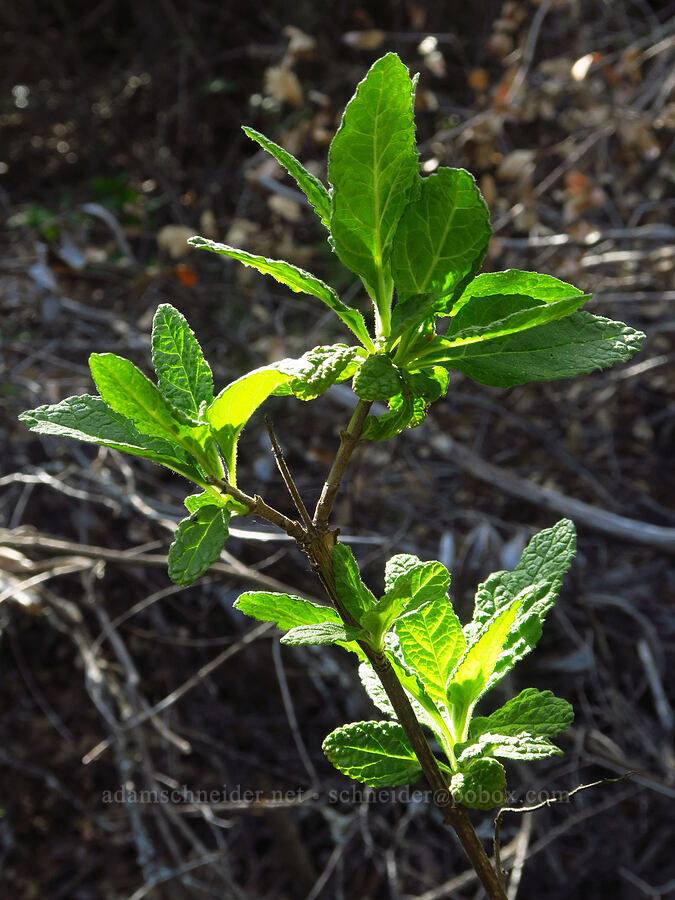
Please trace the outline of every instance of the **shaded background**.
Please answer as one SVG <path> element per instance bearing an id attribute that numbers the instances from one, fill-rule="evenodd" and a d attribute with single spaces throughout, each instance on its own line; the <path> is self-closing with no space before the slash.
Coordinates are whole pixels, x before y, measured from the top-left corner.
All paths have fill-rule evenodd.
<path id="1" fill-rule="evenodd" d="M 576 724 L 561 740 L 565 757 L 508 770 L 516 805 L 530 792 L 559 791 L 634 768 L 641 776 L 578 794 L 569 802 L 525 816 L 508 815 L 501 830 L 513 897 L 666 897 L 675 891 L 673 710 L 668 675 L 675 629 L 673 474 L 673 169 L 675 4 L 644 0 L 456 3 L 396 2 L 266 4 L 30 1 L 0 9 L 0 330 L 2 471 L 0 477 L 1 778 L 0 859 L 4 895 L 20 898 L 262 897 L 426 898 L 481 896 L 458 847 L 431 804 L 361 790 L 333 770 L 321 754 L 322 737 L 342 722 L 375 716 L 349 660 L 334 650 L 280 649 L 276 635 L 231 610 L 237 593 L 261 583 L 311 596 L 318 588 L 294 547 L 264 533 L 264 523 L 243 521 L 255 540 L 231 539 L 220 565 L 189 590 L 170 585 L 164 558 L 186 489 L 179 478 L 109 451 L 31 435 L 15 421 L 20 410 L 89 390 L 88 353 L 110 349 L 149 369 L 149 327 L 157 304 L 169 300 L 188 316 L 221 385 L 254 366 L 343 336 L 318 304 L 209 255 L 185 251 L 185 237 L 196 232 L 308 267 L 357 305 L 363 299 L 289 181 L 239 130 L 247 122 L 286 146 L 321 176 L 340 111 L 373 59 L 393 49 L 421 76 L 416 115 L 423 168 L 463 164 L 475 174 L 491 208 L 495 233 L 485 270 L 538 268 L 596 293 L 588 308 L 647 331 L 645 349 L 627 365 L 573 380 L 498 391 L 457 376 L 425 426 L 392 442 L 361 447 L 336 508 L 336 519 L 354 543 L 366 580 L 378 590 L 385 558 L 401 550 L 443 560 L 453 572 L 453 597 L 461 617 L 469 616 L 476 583 L 495 568 L 513 567 L 531 533 L 570 513 L 579 529 L 579 553 L 539 648 L 510 678 L 502 700 L 529 684 L 554 691 L 575 704 Z M 310 406 L 279 398 L 267 404 L 301 489 L 315 499 L 353 400 L 338 389 Z M 241 484 L 288 506 L 258 420 L 242 439 Z M 177 794 L 136 805 L 121 800 L 120 786 Z M 475 814 L 483 838 L 492 836 L 491 816 Z M 213 791 L 215 802 L 191 802 L 187 792 Z M 273 810 L 262 800 L 276 791 L 289 792 Z"/>

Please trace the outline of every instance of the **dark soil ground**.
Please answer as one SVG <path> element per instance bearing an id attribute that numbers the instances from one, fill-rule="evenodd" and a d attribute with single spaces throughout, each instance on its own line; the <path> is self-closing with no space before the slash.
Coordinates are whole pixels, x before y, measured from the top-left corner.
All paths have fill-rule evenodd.
<path id="1" fill-rule="evenodd" d="M 417 114 L 423 165 L 464 165 L 475 174 L 491 208 L 495 234 L 485 270 L 513 267 L 549 272 L 596 294 L 588 308 L 646 331 L 646 347 L 631 363 L 575 380 L 496 391 L 457 376 L 425 425 L 394 442 L 360 447 L 335 511 L 337 523 L 351 536 L 365 577 L 377 589 L 387 555 L 405 550 L 444 561 L 453 572 L 453 595 L 460 617 L 469 614 L 475 585 L 493 569 L 513 567 L 530 534 L 569 514 L 579 527 L 579 552 L 539 648 L 507 683 L 505 697 L 532 683 L 572 701 L 577 717 L 554 761 L 509 767 L 513 806 L 632 770 L 639 773 L 527 815 L 505 814 L 501 838 L 511 898 L 657 898 L 675 895 L 672 655 L 675 635 L 673 457 L 675 423 L 673 237 L 675 4 L 653 0 L 512 0 L 474 4 L 409 0 L 355 3 L 99 2 L 33 0 L 0 8 L 0 368 L 1 374 L 0 659 L 0 860 L 3 897 L 79 900 L 206 897 L 374 899 L 482 897 L 457 844 L 423 795 L 363 790 L 334 771 L 321 752 L 322 738 L 342 722 L 375 716 L 346 654 L 279 648 L 277 635 L 231 609 L 237 593 L 260 584 L 311 596 L 319 590 L 300 553 L 255 522 L 243 521 L 253 540 L 232 537 L 220 564 L 189 590 L 170 585 L 165 566 L 171 528 L 180 517 L 185 485 L 160 469 L 86 446 L 32 435 L 16 421 L 19 411 L 92 389 L 86 362 L 90 351 L 114 351 L 149 369 L 149 327 L 157 303 L 170 300 L 188 316 L 222 385 L 251 367 L 334 338 L 318 305 L 206 254 L 184 253 L 184 235 L 198 232 L 305 266 L 357 300 L 351 282 L 279 169 L 265 160 L 238 127 L 249 122 L 321 170 L 340 111 L 372 60 L 392 48 L 421 76 Z M 298 483 L 309 499 L 316 497 L 353 401 L 338 390 L 309 405 L 278 398 L 267 405 Z M 243 437 L 240 482 L 288 507 L 258 418 Z M 473 816 L 482 837 L 492 840 L 492 815 Z M 131 803 L 121 787 L 144 793 Z"/>

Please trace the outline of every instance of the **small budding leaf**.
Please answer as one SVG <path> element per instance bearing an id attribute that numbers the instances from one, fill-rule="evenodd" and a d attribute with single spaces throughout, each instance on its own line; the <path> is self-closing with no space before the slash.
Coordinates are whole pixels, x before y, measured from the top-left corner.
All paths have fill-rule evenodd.
<path id="1" fill-rule="evenodd" d="M 328 178 L 333 187 L 330 229 L 335 250 L 346 267 L 360 276 L 371 286 L 376 286 L 387 264 L 398 222 L 416 186 L 418 173 L 418 156 L 415 139 L 411 81 L 407 70 L 396 54 L 390 53 L 374 63 L 345 109 L 341 124 L 331 144 L 329 153 Z"/>
<path id="2" fill-rule="evenodd" d="M 405 385 L 403 372 L 392 360 L 388 354 L 375 354 L 367 357 L 360 366 L 354 377 L 353 384 L 353 390 L 360 399 L 369 401 L 382 400 L 387 400 L 395 395 L 400 394 Z"/>
<path id="3" fill-rule="evenodd" d="M 368 416 L 362 432 L 362 438 L 374 441 L 380 441 L 387 440 L 395 436 L 411 425 L 416 413 L 416 405 L 417 401 L 413 398 L 397 394 L 389 400 L 389 411 L 379 416 Z"/>
<path id="4" fill-rule="evenodd" d="M 275 364 L 276 368 L 289 376 L 289 390 L 299 399 L 306 401 L 314 399 L 334 384 L 344 382 L 353 376 L 358 367 L 364 352 L 361 347 L 349 347 L 343 344 L 326 346 L 318 346 L 307 352 L 300 358 L 283 360 Z"/>
<path id="5" fill-rule="evenodd" d="M 175 539 L 170 548 L 168 560 L 169 566 L 169 576 L 175 583 L 186 586 L 191 584 L 204 573 L 219 556 L 228 537 L 229 510 L 213 505 L 199 507 L 193 515 L 181 521 L 175 535 Z"/>
<path id="6" fill-rule="evenodd" d="M 358 781 L 375 788 L 402 785 L 414 782 L 421 776 L 422 770 L 402 727 L 395 722 L 357 722 L 340 727 L 327 736 L 323 743 L 323 750 L 330 762 L 342 773 Z"/>
<path id="7" fill-rule="evenodd" d="M 163 304 L 158 307 L 153 320 L 152 339 L 152 356 L 160 390 L 176 410 L 193 420 L 197 420 L 203 403 L 210 404 L 213 399 L 213 379 L 210 367 L 204 358 L 201 348 L 183 315 L 169 304 Z"/>
<path id="8" fill-rule="evenodd" d="M 331 206 L 330 193 L 318 178 L 306 170 L 296 158 L 281 146 L 275 143 L 254 129 L 246 126 L 242 126 L 244 132 L 277 160 L 287 171 L 295 181 L 319 216 L 323 224 L 328 228 L 330 220 Z"/>
<path id="9" fill-rule="evenodd" d="M 506 799 L 506 777 L 504 768 L 497 760 L 489 758 L 479 758 L 472 761 L 451 779 L 450 789 L 457 802 L 471 808 L 483 810 L 488 810 L 503 804 Z"/>

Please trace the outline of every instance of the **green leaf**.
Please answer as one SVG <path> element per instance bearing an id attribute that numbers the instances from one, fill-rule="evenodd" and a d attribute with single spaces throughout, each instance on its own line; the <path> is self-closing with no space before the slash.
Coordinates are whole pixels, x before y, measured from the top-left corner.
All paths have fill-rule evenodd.
<path id="1" fill-rule="evenodd" d="M 555 755 L 563 755 L 563 751 L 544 737 L 523 733 L 516 735 L 505 735 L 486 733 L 481 736 L 477 742 L 464 745 L 456 745 L 455 752 L 462 748 L 457 760 L 461 767 L 471 760 L 479 758 L 501 757 L 519 760 L 534 760 L 546 758 Z"/>
<path id="2" fill-rule="evenodd" d="M 252 414 L 267 398 L 271 393 L 289 381 L 289 376 L 273 366 L 267 366 L 250 372 L 233 382 L 221 391 L 206 411 L 206 416 L 213 430 L 226 466 L 230 483 L 236 486 L 236 463 L 237 441 L 241 431 Z"/>
<path id="3" fill-rule="evenodd" d="M 353 384 L 353 390 L 361 399 L 370 401 L 381 400 L 386 400 L 400 393 L 404 387 L 404 378 L 402 370 L 397 367 L 388 354 L 369 355 L 360 366 L 354 377 Z"/>
<path id="4" fill-rule="evenodd" d="M 395 718 L 396 714 L 378 676 L 370 663 L 364 660 L 359 667 L 359 675 L 363 685 L 370 699 L 376 707 L 390 717 Z M 420 722 L 429 728 L 438 738 L 443 729 L 440 714 L 435 708 L 429 698 L 425 697 L 429 710 L 422 705 L 410 691 L 406 689 L 406 693 L 417 718 Z M 404 688 L 409 685 L 413 676 L 406 674 L 404 669 L 392 662 L 393 667 L 398 676 L 404 672 L 402 681 Z"/>
<path id="5" fill-rule="evenodd" d="M 170 579 L 180 585 L 189 585 L 206 572 L 210 565 L 217 560 L 228 536 L 229 511 L 214 505 L 201 507 L 191 516 L 181 521 L 175 534 L 175 539 L 170 548 L 168 558 Z"/>
<path id="6" fill-rule="evenodd" d="M 392 312 L 391 327 L 389 338 L 391 342 L 402 335 L 405 331 L 423 320 L 435 311 L 438 304 L 438 299 L 435 294 L 421 294 L 416 293 L 399 299 Z"/>
<path id="7" fill-rule="evenodd" d="M 522 295 L 515 294 L 507 295 L 496 294 L 472 299 L 466 303 L 452 320 L 445 337 L 435 340 L 431 344 L 431 356 L 439 351 L 432 349 L 437 345 L 449 352 L 460 346 L 485 341 L 530 329 L 550 321 L 555 321 L 569 315 L 591 298 L 590 294 L 579 294 L 572 297 L 547 303 Z"/>
<path id="8" fill-rule="evenodd" d="M 62 436 L 107 447 L 146 459 L 165 466 L 202 485 L 203 477 L 181 448 L 165 440 L 141 434 L 128 419 L 112 410 L 101 398 L 85 394 L 68 398 L 55 405 L 45 405 L 22 413 L 18 418 L 33 431 L 41 434 Z"/>
<path id="9" fill-rule="evenodd" d="M 524 295 L 546 303 L 553 302 L 584 294 L 581 290 L 550 275 L 512 269 L 500 272 L 480 274 L 468 284 L 461 295 L 447 312 L 454 317 L 466 303 L 475 298 L 483 298 L 495 295 Z"/>
<path id="10" fill-rule="evenodd" d="M 377 286 L 385 269 L 398 222 L 416 185 L 418 169 L 412 102 L 412 86 L 407 69 L 395 54 L 390 53 L 374 63 L 347 106 L 329 151 L 328 178 L 333 187 L 330 228 L 335 249 L 342 262 L 371 286 Z"/>
<path id="11" fill-rule="evenodd" d="M 338 728 L 326 737 L 323 743 L 323 751 L 334 767 L 347 776 L 375 788 L 407 784 L 416 781 L 423 773 L 401 725 L 393 722 L 357 722 Z"/>
<path id="12" fill-rule="evenodd" d="M 436 366 L 431 369 L 419 372 L 407 373 L 407 383 L 415 398 L 421 399 L 427 404 L 433 403 L 446 394 L 449 381 L 449 374 L 448 370 L 440 366 Z"/>
<path id="13" fill-rule="evenodd" d="M 296 626 L 287 632 L 280 640 L 282 644 L 298 646 L 303 645 L 325 645 L 355 641 L 367 638 L 366 634 L 362 629 L 333 622 L 323 622 L 316 624 Z"/>
<path id="14" fill-rule="evenodd" d="M 393 245 L 392 260 L 392 273 L 399 296 L 427 294 L 442 298 L 455 295 L 475 275 L 486 253 L 491 234 L 488 209 L 472 176 L 463 169 L 441 168 L 428 178 L 420 178 L 420 194 L 406 209 L 400 221 Z M 419 320 L 429 314 L 423 303 Z"/>
<path id="15" fill-rule="evenodd" d="M 318 604 L 306 599 L 282 593 L 253 591 L 244 593 L 235 601 L 234 606 L 245 614 L 260 621 L 269 621 L 275 624 L 282 630 L 287 631 L 299 626 L 327 623 L 342 624 L 338 615 L 332 607 Z"/>
<path id="16" fill-rule="evenodd" d="M 415 400 L 411 397 L 405 397 L 401 394 L 397 394 L 389 400 L 389 411 L 379 416 L 367 416 L 362 433 L 362 438 L 374 441 L 381 441 L 389 439 L 397 435 L 410 425 L 416 413 Z"/>
<path id="17" fill-rule="evenodd" d="M 153 320 L 152 339 L 152 356 L 160 390 L 175 409 L 194 420 L 198 419 L 201 405 L 210 403 L 213 398 L 213 380 L 211 370 L 204 358 L 201 348 L 183 315 L 171 305 L 163 304 L 158 307 Z"/>
<path id="18" fill-rule="evenodd" d="M 348 380 L 356 371 L 364 352 L 361 347 L 349 347 L 343 344 L 326 346 L 317 346 L 298 359 L 286 359 L 274 364 L 277 369 L 289 376 L 289 389 L 298 398 L 305 401 L 314 399 L 334 384 Z"/>
<path id="19" fill-rule="evenodd" d="M 442 564 L 436 561 L 419 562 L 406 568 L 395 580 L 391 586 L 362 620 L 364 626 L 381 639 L 399 617 L 413 612 L 430 601 L 447 601 L 447 594 L 450 583 L 450 574 Z"/>
<path id="20" fill-rule="evenodd" d="M 507 606 L 523 589 L 532 588 L 532 593 L 524 601 L 516 619 L 513 631 L 507 638 L 497 663 L 488 683 L 488 688 L 495 684 L 521 659 L 532 650 L 541 636 L 543 622 L 547 613 L 554 603 L 564 576 L 576 551 L 576 537 L 574 525 L 569 519 L 562 519 L 551 528 L 546 529 L 535 535 L 525 549 L 517 566 L 513 571 L 499 571 L 492 574 L 477 588 L 473 620 L 464 630 L 469 644 L 473 641 L 478 631 L 501 609 Z"/>
<path id="21" fill-rule="evenodd" d="M 329 192 L 319 179 L 306 170 L 299 161 L 286 150 L 249 126 L 242 126 L 244 132 L 274 157 L 280 165 L 284 167 L 295 181 L 317 213 L 326 227 L 330 225 L 331 203 Z"/>
<path id="22" fill-rule="evenodd" d="M 365 661 L 360 664 L 358 672 L 362 683 L 369 697 L 375 706 L 381 711 L 392 718 L 396 717 L 395 711 L 382 684 L 373 667 L 369 662 Z"/>
<path id="23" fill-rule="evenodd" d="M 331 309 L 369 350 L 373 350 L 373 344 L 361 313 L 343 303 L 332 288 L 313 275 L 283 260 L 274 260 L 259 256 L 201 237 L 196 236 L 188 239 L 188 244 L 230 257 L 267 275 L 271 276 L 297 293 L 306 293 L 319 299 Z"/>
<path id="24" fill-rule="evenodd" d="M 448 598 L 442 597 L 426 603 L 414 612 L 404 616 L 396 622 L 395 628 L 405 660 L 420 676 L 429 695 L 437 702 L 445 703 L 447 699 L 446 688 L 448 676 L 464 653 L 467 647 L 460 623 Z"/>
<path id="25" fill-rule="evenodd" d="M 617 362 L 630 359 L 640 348 L 645 335 L 624 324 L 583 312 L 574 313 L 560 320 L 540 325 L 521 332 L 451 349 L 429 359 L 437 364 L 441 362 L 483 384 L 501 387 L 510 387 L 532 381 L 543 381 L 567 378 L 605 368 Z"/>
<path id="26" fill-rule="evenodd" d="M 111 353 L 98 354 L 94 353 L 89 358 L 91 373 L 103 400 L 114 410 L 132 421 L 138 430 L 145 434 L 178 442 L 180 438 L 182 427 L 175 417 L 167 401 L 156 386 L 130 361 Z"/>
<path id="27" fill-rule="evenodd" d="M 465 733 L 469 715 L 476 702 L 484 692 L 496 665 L 507 636 L 513 626 L 520 608 L 531 592 L 532 588 L 526 588 L 488 621 L 472 642 L 468 644 L 466 652 L 448 679 L 446 690 L 457 739 L 462 740 Z"/>
<path id="28" fill-rule="evenodd" d="M 337 591 L 345 607 L 355 620 L 360 622 L 362 615 L 375 605 L 376 600 L 373 594 L 362 581 L 357 563 L 350 547 L 342 543 L 336 543 L 333 549 L 332 561 Z"/>
<path id="29" fill-rule="evenodd" d="M 503 766 L 496 760 L 488 758 L 480 758 L 472 761 L 452 778 L 450 786 L 451 791 L 457 802 L 474 809 L 488 810 L 503 804 L 506 799 L 506 775 Z"/>
<path id="30" fill-rule="evenodd" d="M 386 592 L 392 589 L 397 580 L 407 572 L 421 564 L 421 560 L 415 554 L 396 554 L 387 561 L 385 565 L 384 579 Z"/>
<path id="31" fill-rule="evenodd" d="M 470 724 L 471 739 L 475 740 L 487 732 L 500 735 L 515 736 L 525 732 L 534 737 L 549 737 L 569 727 L 574 718 L 573 707 L 565 700 L 557 697 L 550 691 L 539 691 L 534 688 L 526 688 L 490 715 L 486 717 L 474 717 Z"/>
<path id="32" fill-rule="evenodd" d="M 192 514 L 196 512 L 203 507 L 208 506 L 217 506 L 230 509 L 230 512 L 234 513 L 232 506 L 234 502 L 233 498 L 216 493 L 212 493 L 212 489 L 196 494 L 187 496 L 184 501 L 185 508 Z"/>

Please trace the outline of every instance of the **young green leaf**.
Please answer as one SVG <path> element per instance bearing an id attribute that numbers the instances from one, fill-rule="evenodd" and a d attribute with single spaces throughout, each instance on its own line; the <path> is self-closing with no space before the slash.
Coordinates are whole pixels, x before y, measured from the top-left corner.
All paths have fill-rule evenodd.
<path id="1" fill-rule="evenodd" d="M 319 216 L 323 224 L 328 228 L 330 223 L 331 203 L 329 192 L 319 179 L 306 170 L 299 161 L 286 150 L 249 126 L 242 126 L 244 132 L 275 158 L 280 165 L 284 167 L 295 181 Z"/>
<path id="2" fill-rule="evenodd" d="M 150 460 L 169 468 L 198 484 L 203 484 L 203 477 L 183 449 L 169 441 L 141 434 L 128 419 L 111 409 L 101 398 L 85 394 L 68 398 L 55 405 L 45 405 L 22 413 L 18 418 L 36 433 L 62 436 L 107 447 Z"/>
<path id="3" fill-rule="evenodd" d="M 232 497 L 220 494 L 212 488 L 201 493 L 188 496 L 184 499 L 184 504 L 187 510 L 192 514 L 196 513 L 201 508 L 207 506 L 216 506 L 229 509 L 231 514 L 235 514 L 235 510 L 239 511 L 238 504 L 234 501 Z"/>
<path id="4" fill-rule="evenodd" d="M 645 335 L 624 324 L 581 311 L 556 321 L 550 322 L 513 334 L 445 350 L 425 358 L 436 365 L 442 363 L 465 374 L 474 380 L 490 386 L 509 387 L 532 381 L 543 381 L 567 378 L 605 368 L 616 362 L 630 359 L 640 348 Z"/>
<path id="5" fill-rule="evenodd" d="M 396 717 L 395 711 L 383 686 L 372 665 L 369 662 L 365 661 L 360 664 L 358 672 L 363 686 L 374 705 L 388 716 L 392 718 Z"/>
<path id="6" fill-rule="evenodd" d="M 267 366 L 250 372 L 233 382 L 221 391 L 206 411 L 206 416 L 213 430 L 226 466 L 230 483 L 236 486 L 236 462 L 237 440 L 246 423 L 255 410 L 263 403 L 272 392 L 287 384 L 290 377 L 273 366 Z"/>
<path id="7" fill-rule="evenodd" d="M 576 537 L 574 525 L 570 520 L 562 519 L 551 528 L 546 529 L 535 535 L 525 549 L 517 566 L 512 572 L 502 571 L 493 573 L 477 588 L 473 620 L 464 630 L 468 643 L 472 643 L 487 621 L 508 604 L 524 589 L 531 588 L 531 593 L 524 600 L 512 632 L 507 638 L 494 670 L 489 679 L 488 688 L 492 687 L 521 659 L 533 648 L 541 636 L 543 620 L 555 601 L 565 574 L 576 551 Z"/>
<path id="8" fill-rule="evenodd" d="M 460 766 L 466 765 L 470 760 L 481 758 L 499 757 L 520 760 L 533 760 L 542 759 L 555 755 L 563 755 L 563 751 L 544 737 L 523 733 L 515 735 L 505 735 L 485 733 L 476 742 L 465 745 L 456 745 L 455 750 L 463 749 L 457 759 Z"/>
<path id="9" fill-rule="evenodd" d="M 168 557 L 169 569 L 169 576 L 176 584 L 188 586 L 207 571 L 211 564 L 217 560 L 228 537 L 229 510 L 213 505 L 200 507 L 193 515 L 181 521 L 175 534 L 175 539 L 170 548 Z"/>
<path id="10" fill-rule="evenodd" d="M 421 564 L 421 560 L 415 554 L 402 554 L 393 555 L 385 564 L 384 579 L 385 587 L 385 591 L 391 590 L 398 579 L 406 573 Z"/>
<path id="11" fill-rule="evenodd" d="M 337 591 L 348 612 L 359 622 L 364 614 L 375 605 L 376 599 L 372 593 L 362 581 L 357 563 L 349 546 L 338 542 L 333 549 L 333 567 Z"/>
<path id="12" fill-rule="evenodd" d="M 416 406 L 418 402 L 411 396 L 406 397 L 401 394 L 397 394 L 389 400 L 389 411 L 379 416 L 367 416 L 362 433 L 362 438 L 374 441 L 382 441 L 394 437 L 411 424 L 416 414 Z"/>
<path id="13" fill-rule="evenodd" d="M 333 622 L 324 622 L 322 623 L 296 626 L 287 632 L 279 641 L 283 644 L 296 646 L 305 645 L 327 645 L 367 639 L 367 634 L 362 629 Z"/>
<path id="14" fill-rule="evenodd" d="M 174 408 L 193 420 L 198 419 L 202 403 L 209 404 L 213 398 L 213 379 L 210 367 L 203 357 L 202 350 L 184 316 L 170 304 L 163 304 L 158 307 L 153 320 L 152 337 L 152 359 L 157 376 L 159 389 Z"/>
<path id="15" fill-rule="evenodd" d="M 440 597 L 425 604 L 412 613 L 404 616 L 396 621 L 395 628 L 406 663 L 419 674 L 429 695 L 437 702 L 445 704 L 447 700 L 446 687 L 448 676 L 465 652 L 466 644 L 460 623 L 447 597 Z"/>
<path id="16" fill-rule="evenodd" d="M 532 588 L 526 588 L 491 618 L 472 642 L 468 644 L 466 652 L 450 676 L 446 685 L 447 700 L 450 707 L 455 738 L 459 741 L 464 740 L 470 715 L 474 705 L 483 693 L 494 670 L 509 631 L 513 628 L 516 617 L 522 605 L 531 593 Z"/>
<path id="17" fill-rule="evenodd" d="M 550 275 L 512 269 L 499 272 L 480 274 L 468 284 L 461 295 L 451 307 L 443 310 L 443 314 L 449 314 L 455 317 L 466 303 L 475 298 L 485 298 L 494 295 L 523 295 L 547 303 L 566 299 L 583 294 L 581 290 Z"/>
<path id="18" fill-rule="evenodd" d="M 416 146 L 412 102 L 412 86 L 407 69 L 395 54 L 389 53 L 374 63 L 347 106 L 329 151 L 328 178 L 333 187 L 330 227 L 335 250 L 347 268 L 359 275 L 379 294 L 378 286 L 383 280 L 397 224 L 415 188 L 418 171 L 418 155 Z"/>
<path id="19" fill-rule="evenodd" d="M 298 359 L 286 359 L 274 364 L 277 369 L 289 376 L 288 388 L 299 399 L 306 401 L 314 399 L 334 384 L 348 380 L 356 371 L 364 352 L 361 347 L 349 347 L 343 343 L 329 346 L 317 346 Z"/>
<path id="20" fill-rule="evenodd" d="M 354 377 L 353 384 L 353 389 L 357 396 L 366 401 L 386 400 L 400 393 L 405 385 L 404 376 L 402 370 L 396 366 L 389 355 L 385 354 L 368 355 L 361 364 Z"/>
<path id="21" fill-rule="evenodd" d="M 413 612 L 430 601 L 447 602 L 447 594 L 450 583 L 450 574 L 442 564 L 436 561 L 418 562 L 416 564 L 406 567 L 393 582 L 391 586 L 362 620 L 363 625 L 370 630 L 379 643 L 392 626 L 400 617 Z"/>
<path id="22" fill-rule="evenodd" d="M 431 295 L 437 298 L 453 297 L 475 275 L 486 253 L 491 234 L 488 209 L 472 176 L 463 169 L 441 168 L 428 178 L 420 178 L 420 195 L 407 206 L 399 224 L 394 241 L 391 261 L 393 277 L 399 296 L 420 295 Z M 422 302 L 418 321 L 428 314 L 427 304 Z"/>
<path id="23" fill-rule="evenodd" d="M 274 260 L 259 256 L 201 237 L 196 236 L 187 240 L 190 245 L 227 256 L 256 269 L 262 273 L 271 276 L 297 293 L 305 293 L 315 297 L 327 305 L 369 350 L 373 350 L 373 344 L 361 313 L 343 303 L 332 288 L 313 275 L 283 260 Z"/>
<path id="24" fill-rule="evenodd" d="M 479 758 L 471 761 L 460 772 L 453 776 L 450 786 L 451 791 L 456 801 L 471 808 L 483 810 L 488 810 L 503 804 L 506 799 L 506 776 L 504 768 L 497 760 L 489 758 Z"/>
<path id="25" fill-rule="evenodd" d="M 89 358 L 91 373 L 103 400 L 114 410 L 132 421 L 138 430 L 145 434 L 176 442 L 178 442 L 182 427 L 174 415 L 167 401 L 156 386 L 130 361 L 111 353 L 98 354 L 94 353 Z"/>
<path id="26" fill-rule="evenodd" d="M 563 318 L 574 312 L 589 299 L 592 295 L 579 294 L 572 297 L 547 303 L 522 295 L 515 294 L 507 295 L 495 295 L 473 298 L 465 304 L 451 322 L 445 337 L 431 342 L 431 356 L 438 352 L 434 348 L 436 344 L 450 352 L 455 348 L 463 345 L 485 341 L 530 329 L 542 324 Z"/>
<path id="27" fill-rule="evenodd" d="M 253 591 L 242 593 L 233 605 L 241 612 L 258 620 L 273 622 L 280 630 L 288 631 L 299 626 L 327 623 L 342 624 L 338 615 L 332 607 L 318 604 L 306 599 L 282 593 Z"/>
<path id="28" fill-rule="evenodd" d="M 358 781 L 375 788 L 407 784 L 415 781 L 423 774 L 420 765 L 401 726 L 393 722 L 357 722 L 338 728 L 326 737 L 323 743 L 323 750 L 330 762 L 342 773 Z"/>
<path id="29" fill-rule="evenodd" d="M 513 736 L 526 732 L 532 736 L 549 737 L 569 727 L 574 718 L 573 707 L 565 700 L 557 697 L 550 691 L 539 691 L 534 688 L 526 688 L 490 715 L 486 717 L 474 717 L 470 724 L 470 733 L 472 741 L 476 740 L 485 733 Z"/>

